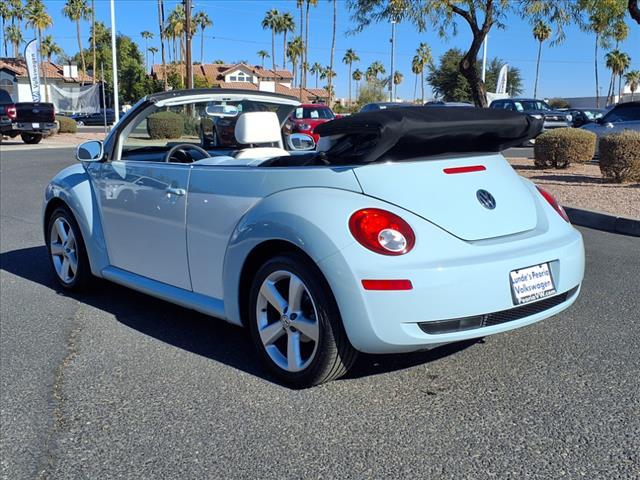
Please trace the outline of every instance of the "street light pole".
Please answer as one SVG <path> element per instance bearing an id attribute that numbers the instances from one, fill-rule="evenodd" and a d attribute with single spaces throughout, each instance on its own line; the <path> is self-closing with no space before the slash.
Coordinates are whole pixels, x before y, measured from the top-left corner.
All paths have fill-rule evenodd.
<path id="1" fill-rule="evenodd" d="M 483 54 L 482 69 L 482 73 L 481 77 L 483 82 L 485 82 L 486 74 L 486 69 L 487 53 L 488 33 L 485 37 L 483 44 Z"/>
<path id="2" fill-rule="evenodd" d="M 111 36 L 112 58 L 113 80 L 114 107 L 115 119 L 116 124 L 119 120 L 119 98 L 118 79 L 117 62 L 116 35 L 115 12 L 115 0 L 110 0 L 111 26 Z"/>
<path id="3" fill-rule="evenodd" d="M 394 101 L 394 79 L 395 57 L 395 29 L 396 21 L 392 19 L 391 23 L 392 27 L 391 44 L 391 68 L 389 86 L 389 101 L 392 102 Z"/>

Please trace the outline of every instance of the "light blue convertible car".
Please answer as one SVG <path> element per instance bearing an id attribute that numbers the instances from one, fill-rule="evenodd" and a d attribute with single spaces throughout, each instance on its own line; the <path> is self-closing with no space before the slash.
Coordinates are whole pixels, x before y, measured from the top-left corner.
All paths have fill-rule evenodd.
<path id="1" fill-rule="evenodd" d="M 53 269 L 62 287 L 72 290 L 84 288 L 96 276 L 248 328 L 264 364 L 283 382 L 299 386 L 313 385 L 342 376 L 355 360 L 358 351 L 372 353 L 409 352 L 522 327 L 561 312 L 576 300 L 583 277 L 584 255 L 581 235 L 571 226 L 561 206 L 549 194 L 518 175 L 498 152 L 538 133 L 539 121 L 504 111 L 460 108 L 412 108 L 357 114 L 318 126 L 320 141 L 286 131 L 286 119 L 299 102 L 294 98 L 261 92 L 216 89 L 159 93 L 142 99 L 113 129 L 105 141 L 81 144 L 77 153 L 79 163 L 60 172 L 45 189 L 42 223 Z M 202 144 L 203 128 L 233 128 L 238 147 L 234 151 Z"/>

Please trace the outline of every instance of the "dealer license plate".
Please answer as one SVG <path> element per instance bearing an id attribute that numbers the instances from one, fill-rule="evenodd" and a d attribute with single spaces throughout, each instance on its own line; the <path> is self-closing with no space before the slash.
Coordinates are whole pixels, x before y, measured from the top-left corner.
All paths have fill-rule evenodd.
<path id="1" fill-rule="evenodd" d="M 40 128 L 40 123 L 32 123 L 32 127 L 33 129 L 37 129 Z"/>
<path id="2" fill-rule="evenodd" d="M 556 291 L 548 262 L 537 265 L 509 272 L 514 303 L 518 305 L 538 300 L 555 294 Z"/>

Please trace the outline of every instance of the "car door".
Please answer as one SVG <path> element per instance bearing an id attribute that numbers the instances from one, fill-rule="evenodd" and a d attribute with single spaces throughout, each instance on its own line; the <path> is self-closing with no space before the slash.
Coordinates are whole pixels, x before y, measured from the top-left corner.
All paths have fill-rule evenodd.
<path id="1" fill-rule="evenodd" d="M 149 139 L 144 124 L 128 133 L 124 132 L 118 140 L 119 144 L 114 160 L 102 163 L 96 181 L 107 249 L 111 265 L 136 274 L 183 289 L 191 290 L 186 245 L 186 216 L 187 192 L 191 165 L 163 162 L 164 153 L 157 140 Z"/>

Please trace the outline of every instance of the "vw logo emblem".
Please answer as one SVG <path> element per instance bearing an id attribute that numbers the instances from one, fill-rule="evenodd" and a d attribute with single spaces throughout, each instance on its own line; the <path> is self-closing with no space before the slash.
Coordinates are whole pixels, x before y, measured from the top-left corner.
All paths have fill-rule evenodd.
<path id="1" fill-rule="evenodd" d="M 492 194 L 487 191 L 483 189 L 481 189 L 476 192 L 476 196 L 481 205 L 490 210 L 494 209 L 496 206 L 496 201 Z"/>

